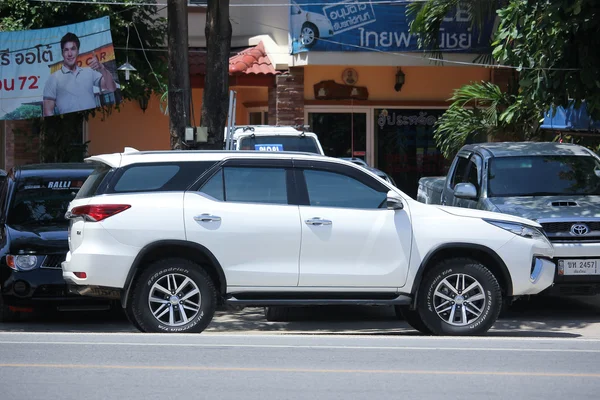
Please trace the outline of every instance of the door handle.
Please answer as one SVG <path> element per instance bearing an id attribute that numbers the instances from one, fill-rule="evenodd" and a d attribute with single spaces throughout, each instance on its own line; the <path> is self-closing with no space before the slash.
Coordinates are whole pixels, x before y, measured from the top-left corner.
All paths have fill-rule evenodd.
<path id="1" fill-rule="evenodd" d="M 194 220 L 197 222 L 219 222 L 221 221 L 221 217 L 205 213 L 194 217 Z"/>
<path id="2" fill-rule="evenodd" d="M 306 224 L 309 225 L 318 225 L 316 226 L 325 225 L 332 225 L 332 221 L 324 219 L 318 217 L 314 217 L 305 221 Z"/>

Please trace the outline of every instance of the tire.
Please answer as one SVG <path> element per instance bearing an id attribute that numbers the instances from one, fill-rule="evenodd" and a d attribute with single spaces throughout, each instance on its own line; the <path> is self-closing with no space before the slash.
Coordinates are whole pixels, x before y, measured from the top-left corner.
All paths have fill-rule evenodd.
<path id="1" fill-rule="evenodd" d="M 265 307 L 264 311 L 265 317 L 267 321 L 274 322 L 285 322 L 289 320 L 289 308 L 281 306 L 273 306 L 269 307 Z"/>
<path id="2" fill-rule="evenodd" d="M 1 295 L 0 296 L 0 323 L 5 323 L 16 322 L 20 320 L 21 312 L 11 311 L 9 308 L 4 302 L 4 301 Z"/>
<path id="3" fill-rule="evenodd" d="M 407 322 L 410 326 L 419 332 L 424 334 L 431 335 L 432 331 L 426 326 L 417 310 L 411 310 L 409 306 L 402 306 L 396 305 L 394 307 L 396 316 L 399 320 L 403 320 Z"/>
<path id="4" fill-rule="evenodd" d="M 132 313 L 132 308 L 128 306 L 123 310 L 129 322 L 138 330 L 142 332 L 143 332 L 142 328 L 141 327 L 138 323 L 136 319 L 134 317 Z"/>
<path id="5" fill-rule="evenodd" d="M 464 336 L 485 334 L 497 320 L 503 303 L 501 288 L 495 276 L 489 269 L 479 262 L 468 258 L 456 258 L 443 261 L 433 268 L 426 276 L 422 282 L 417 299 L 417 310 L 424 324 L 436 335 L 443 335 Z M 471 288 L 468 292 L 462 293 L 464 288 Z M 457 293 L 452 292 L 451 285 Z M 455 312 L 453 317 L 451 311 Z"/>
<path id="6" fill-rule="evenodd" d="M 319 30 L 315 24 L 309 22 L 305 22 L 301 27 L 300 40 L 302 47 L 309 49 L 313 47 L 317 42 L 320 36 Z"/>
<path id="7" fill-rule="evenodd" d="M 134 325 L 143 332 L 166 333 L 200 333 L 208 326 L 214 315 L 216 307 L 216 291 L 213 283 L 208 275 L 200 266 L 186 259 L 169 258 L 155 262 L 145 269 L 136 281 L 132 293 L 132 298 L 128 305 L 127 313 L 135 321 Z M 151 296 L 156 301 L 150 301 Z"/>

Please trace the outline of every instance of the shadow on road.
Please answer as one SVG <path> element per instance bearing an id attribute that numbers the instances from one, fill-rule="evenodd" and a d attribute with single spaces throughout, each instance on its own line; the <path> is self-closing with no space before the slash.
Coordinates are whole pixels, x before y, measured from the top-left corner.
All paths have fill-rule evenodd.
<path id="1" fill-rule="evenodd" d="M 265 319 L 263 308 L 247 308 L 240 310 L 218 311 L 206 332 L 215 333 L 278 333 L 380 335 L 420 335 L 406 323 L 397 319 L 392 307 L 360 306 L 320 306 L 316 307 L 294 307 L 289 309 L 287 322 L 270 322 Z M 600 301 L 595 298 L 566 298 L 534 297 L 529 300 L 521 300 L 514 303 L 501 317 L 487 335 L 491 336 L 572 338 L 577 337 L 600 337 Z M 61 332 L 134 333 L 138 332 L 129 322 L 119 308 L 115 310 L 96 312 L 70 312 L 32 315 L 17 323 L 0 323 L 0 331 L 23 332 Z"/>

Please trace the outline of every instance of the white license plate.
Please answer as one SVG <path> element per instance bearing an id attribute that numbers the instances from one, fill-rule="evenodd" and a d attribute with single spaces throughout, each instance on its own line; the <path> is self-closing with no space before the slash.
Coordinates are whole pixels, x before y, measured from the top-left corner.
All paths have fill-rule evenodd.
<path id="1" fill-rule="evenodd" d="M 558 265 L 558 270 L 560 275 L 600 275 L 600 259 L 569 259 L 567 260 L 559 260 Z"/>

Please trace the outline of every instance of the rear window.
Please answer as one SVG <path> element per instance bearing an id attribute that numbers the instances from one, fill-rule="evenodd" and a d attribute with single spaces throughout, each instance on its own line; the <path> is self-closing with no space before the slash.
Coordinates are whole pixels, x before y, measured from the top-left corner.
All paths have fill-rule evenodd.
<path id="1" fill-rule="evenodd" d="M 280 136 L 275 135 L 271 136 L 253 136 L 240 138 L 239 150 L 273 151 L 293 151 L 306 152 L 320 154 L 320 153 L 317 143 L 313 137 L 305 136 Z"/>
<path id="2" fill-rule="evenodd" d="M 84 183 L 85 177 L 62 177 L 59 179 L 29 178 L 18 182 L 17 186 L 7 217 L 7 223 L 12 225 L 37 224 L 43 223 L 64 224 L 68 223 L 64 216 L 69 204 L 74 198 Z"/>
<path id="3" fill-rule="evenodd" d="M 103 181 L 111 169 L 110 167 L 104 164 L 100 164 L 95 169 L 87 179 L 75 197 L 78 199 L 91 197 L 95 195 L 100 185 Z"/>
<path id="4" fill-rule="evenodd" d="M 216 162 L 209 162 L 158 163 L 138 164 L 126 167 L 116 173 L 114 180 L 108 189 L 109 193 L 139 192 L 156 191 L 184 191 Z"/>

